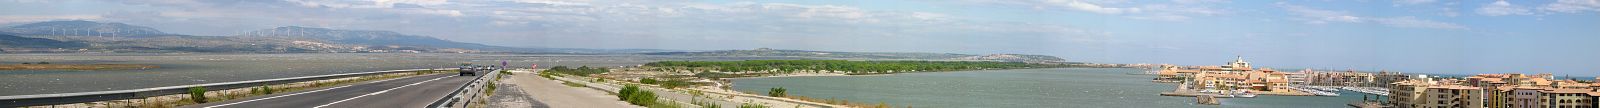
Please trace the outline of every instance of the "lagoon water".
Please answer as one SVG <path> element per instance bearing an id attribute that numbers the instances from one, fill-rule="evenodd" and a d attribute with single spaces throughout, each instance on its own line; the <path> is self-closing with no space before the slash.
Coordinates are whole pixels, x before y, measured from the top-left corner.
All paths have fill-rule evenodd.
<path id="1" fill-rule="evenodd" d="M 1047 108 L 1070 107 L 1098 108 L 1109 107 L 1154 108 L 1211 107 L 1244 108 L 1342 108 L 1347 103 L 1362 100 L 1362 94 L 1353 92 L 1342 92 L 1340 97 L 1291 96 L 1261 96 L 1257 98 L 1241 98 L 1223 99 L 1223 105 L 1197 105 L 1193 97 L 1177 97 L 1159 96 L 1158 92 L 1174 90 L 1173 84 L 1149 82 L 1155 76 L 1147 75 L 1130 75 L 1125 73 L 1137 73 L 1143 70 L 1115 68 L 1054 68 L 1048 69 L 991 70 L 973 71 L 913 73 L 866 76 L 828 76 L 760 78 L 738 79 L 734 80 L 734 89 L 742 92 L 765 93 L 771 87 L 785 87 L 793 95 L 824 99 L 832 98 L 849 100 L 850 102 L 876 104 L 880 102 L 899 107 L 910 105 L 914 107 L 939 108 Z"/>
<path id="2" fill-rule="evenodd" d="M 466 62 L 482 65 L 493 64 L 498 65 L 503 60 L 509 62 L 509 66 L 524 67 L 537 63 L 540 67 L 561 66 L 584 66 L 599 67 L 632 66 L 660 60 L 728 60 L 751 59 L 782 59 L 778 58 L 717 57 L 685 57 L 618 55 L 508 55 L 486 54 L 426 54 L 384 53 L 361 53 L 359 54 L 0 54 L 0 63 L 15 64 L 26 62 L 49 62 L 57 64 L 150 64 L 162 67 L 156 69 L 130 70 L 82 71 L 46 71 L 22 70 L 0 71 L 0 96 L 82 92 L 135 89 L 143 88 L 252 80 L 387 70 L 433 68 L 447 68 Z"/>

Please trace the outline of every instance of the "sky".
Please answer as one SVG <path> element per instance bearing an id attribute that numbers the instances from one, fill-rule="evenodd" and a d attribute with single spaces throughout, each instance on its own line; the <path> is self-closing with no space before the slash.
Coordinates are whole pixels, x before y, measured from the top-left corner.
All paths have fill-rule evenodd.
<path id="1" fill-rule="evenodd" d="M 52 20 L 86 20 L 150 26 L 170 33 L 225 36 L 253 30 L 284 26 L 298 26 L 363 30 L 385 30 L 436 37 L 448 40 L 504 46 L 526 47 L 625 49 L 721 50 L 766 48 L 835 51 L 960 53 L 975 54 L 1011 53 L 1050 55 L 1077 61 L 1104 63 L 1160 63 L 1184 65 L 1221 65 L 1240 55 L 1259 67 L 1272 67 L 1282 71 L 1309 68 L 1341 70 L 1382 70 L 1415 73 L 1469 74 L 1478 73 L 1553 73 L 1557 75 L 1600 76 L 1600 0 L 1528 0 L 1506 1 L 1482 0 L 1260 0 L 1238 1 L 1216 0 L 800 0 L 384 0 L 0 0 L 0 26 Z"/>

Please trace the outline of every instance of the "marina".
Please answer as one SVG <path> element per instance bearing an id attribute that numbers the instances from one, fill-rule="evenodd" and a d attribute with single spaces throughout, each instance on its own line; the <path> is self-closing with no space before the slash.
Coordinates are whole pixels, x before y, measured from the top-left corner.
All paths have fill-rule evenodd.
<path id="1" fill-rule="evenodd" d="M 1316 87 L 1310 86 L 1296 86 L 1292 88 L 1294 89 L 1303 92 L 1309 93 L 1312 94 L 1319 96 L 1341 96 L 1337 93 L 1334 93 L 1338 91 L 1327 91 L 1319 89 L 1313 89 Z"/>
<path id="2" fill-rule="evenodd" d="M 1386 96 L 1390 95 L 1389 90 L 1384 88 L 1378 87 L 1341 87 L 1341 89 L 1353 91 L 1362 93 L 1371 94 L 1375 95 Z"/>

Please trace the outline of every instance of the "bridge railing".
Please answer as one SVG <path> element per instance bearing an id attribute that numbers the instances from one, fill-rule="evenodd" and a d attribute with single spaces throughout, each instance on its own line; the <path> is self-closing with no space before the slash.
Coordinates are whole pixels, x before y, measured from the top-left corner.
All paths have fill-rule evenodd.
<path id="1" fill-rule="evenodd" d="M 348 73 L 297 77 L 243 81 L 212 83 L 161 87 L 126 90 L 102 91 L 69 93 L 22 95 L 4 96 L 0 96 L 0 108 L 53 105 L 93 102 L 116 100 L 134 99 L 188 93 L 188 89 L 194 87 L 202 87 L 211 90 L 223 90 L 281 84 L 310 81 L 342 78 L 371 75 L 428 70 L 444 70 L 449 68 L 441 68 L 437 69 L 418 69 L 394 70 L 353 73 Z"/>
<path id="2" fill-rule="evenodd" d="M 425 108 L 450 108 L 454 107 L 459 106 L 459 108 L 465 108 L 472 105 L 471 102 L 472 102 L 485 92 L 484 88 L 489 80 L 493 80 L 494 79 L 485 77 L 491 77 L 500 74 L 500 70 L 495 70 L 493 71 L 489 71 L 481 75 L 480 75 L 471 82 L 463 85 L 448 95 L 439 99 L 431 104 Z"/>

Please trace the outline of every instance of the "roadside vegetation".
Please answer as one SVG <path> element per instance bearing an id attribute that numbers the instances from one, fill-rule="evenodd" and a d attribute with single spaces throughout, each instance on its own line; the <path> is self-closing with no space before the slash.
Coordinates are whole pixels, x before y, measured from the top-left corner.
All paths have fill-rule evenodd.
<path id="1" fill-rule="evenodd" d="M 597 74 L 609 72 L 609 68 L 592 68 L 587 66 L 583 66 L 576 68 L 569 68 L 566 66 L 555 66 L 543 71 L 544 72 L 549 72 L 565 74 L 571 75 L 586 76 L 593 74 Z"/>
<path id="2" fill-rule="evenodd" d="M 641 89 L 638 85 L 626 85 L 625 87 L 619 90 L 617 95 L 620 100 L 627 102 L 634 105 L 645 106 L 650 106 L 653 104 L 657 103 L 657 97 L 655 93 L 650 91 Z"/>
<path id="3" fill-rule="evenodd" d="M 787 95 L 787 89 L 781 87 L 777 87 L 775 88 L 770 88 L 768 94 L 769 96 L 776 97 L 786 97 Z"/>
<path id="4" fill-rule="evenodd" d="M 657 85 L 663 88 L 668 88 L 668 89 L 685 87 L 689 86 L 696 85 L 695 83 L 684 80 L 659 80 L 652 78 L 641 78 L 638 83 Z"/>
<path id="5" fill-rule="evenodd" d="M 740 108 L 771 108 L 768 106 L 760 104 L 748 103 L 744 103 L 737 107 Z"/>

